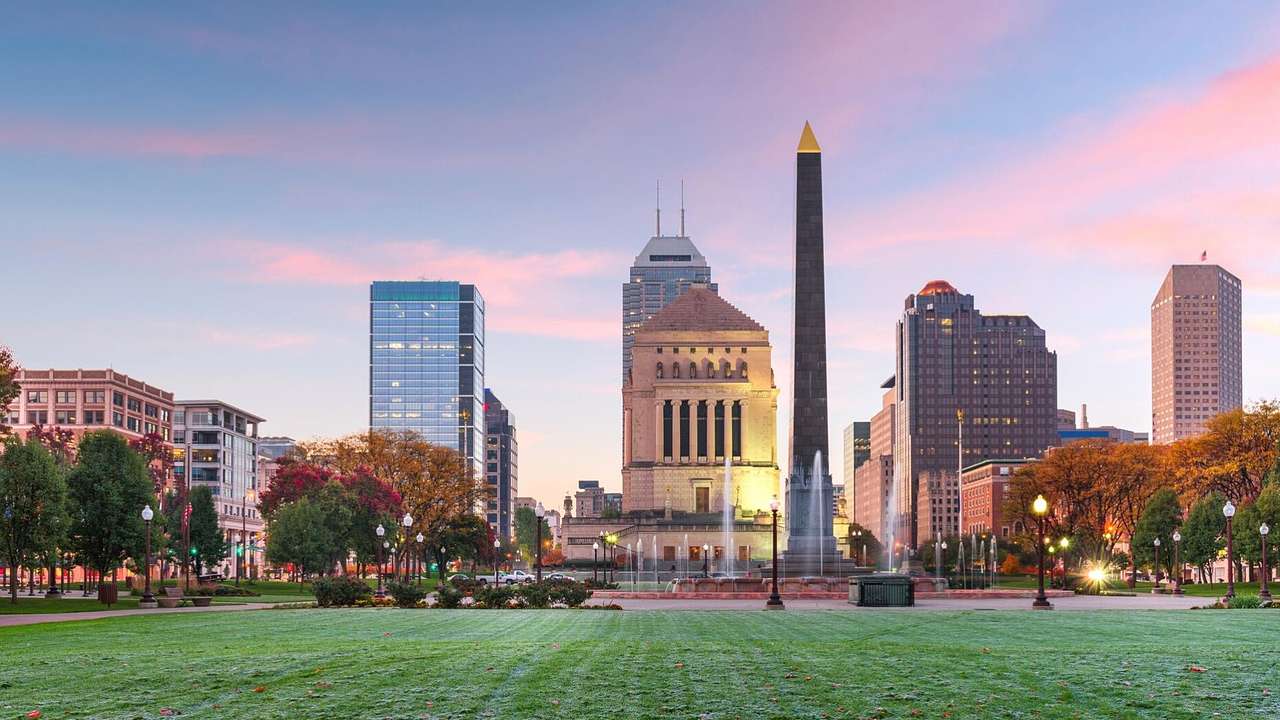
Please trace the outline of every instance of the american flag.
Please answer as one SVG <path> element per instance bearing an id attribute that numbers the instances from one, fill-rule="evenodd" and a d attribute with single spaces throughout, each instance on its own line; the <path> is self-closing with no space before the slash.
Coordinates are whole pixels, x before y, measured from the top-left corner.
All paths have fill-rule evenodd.
<path id="1" fill-rule="evenodd" d="M 1207 261 L 1207 250 L 1202 252 L 1200 259 L 1201 263 Z"/>

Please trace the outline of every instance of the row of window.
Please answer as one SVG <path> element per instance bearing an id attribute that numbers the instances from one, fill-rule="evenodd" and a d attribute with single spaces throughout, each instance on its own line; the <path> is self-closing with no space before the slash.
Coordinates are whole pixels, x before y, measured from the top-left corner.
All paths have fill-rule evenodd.
<path id="1" fill-rule="evenodd" d="M 713 380 L 717 375 L 717 367 L 710 359 L 702 362 L 702 377 Z M 736 373 L 728 360 L 722 360 L 719 365 L 719 375 L 725 379 L 733 379 Z M 679 380 L 682 376 L 682 363 L 672 361 L 670 366 L 671 378 Z M 748 367 L 745 361 L 740 360 L 737 364 L 737 377 L 744 380 L 748 379 Z M 687 366 L 687 378 L 696 380 L 699 376 L 698 363 L 689 362 Z M 663 362 L 657 362 L 655 376 L 659 379 L 664 379 L 666 371 Z"/>

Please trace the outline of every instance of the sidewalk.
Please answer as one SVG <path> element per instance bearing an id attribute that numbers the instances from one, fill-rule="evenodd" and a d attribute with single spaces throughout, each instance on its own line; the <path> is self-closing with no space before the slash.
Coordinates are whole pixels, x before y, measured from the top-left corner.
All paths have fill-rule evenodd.
<path id="1" fill-rule="evenodd" d="M 149 609 L 109 610 L 57 613 L 0 615 L 0 627 L 18 626 L 43 623 L 91 620 L 136 615 L 146 615 L 255 610 L 271 608 L 274 604 L 266 603 L 249 603 L 245 604 L 214 604 L 207 607 L 194 607 L 165 609 L 161 608 Z"/>

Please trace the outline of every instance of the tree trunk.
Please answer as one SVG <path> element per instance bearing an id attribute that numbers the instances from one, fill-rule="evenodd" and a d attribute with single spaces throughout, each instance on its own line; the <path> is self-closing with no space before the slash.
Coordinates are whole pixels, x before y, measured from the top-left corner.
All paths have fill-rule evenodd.
<path id="1" fill-rule="evenodd" d="M 1130 590 L 1136 589 L 1136 560 L 1133 552 L 1133 548 L 1131 546 L 1129 554 L 1129 565 L 1130 573 L 1127 581 L 1127 585 Z"/>

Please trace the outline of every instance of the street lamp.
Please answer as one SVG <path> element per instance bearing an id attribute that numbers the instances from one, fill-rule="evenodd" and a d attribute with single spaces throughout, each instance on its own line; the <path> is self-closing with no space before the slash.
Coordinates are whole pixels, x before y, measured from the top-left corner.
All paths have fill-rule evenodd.
<path id="1" fill-rule="evenodd" d="M 778 590 L 778 568 L 777 545 L 777 522 L 779 503 L 776 494 L 770 501 L 770 507 L 772 519 L 772 563 L 771 572 L 772 576 L 771 593 L 766 605 L 766 609 L 780 610 L 785 608 Z"/>
<path id="2" fill-rule="evenodd" d="M 1269 533 L 1269 525 L 1265 522 L 1260 525 L 1259 530 L 1261 538 L 1261 564 L 1260 587 L 1259 597 L 1262 602 L 1270 602 L 1272 598 L 1269 591 L 1268 580 L 1269 570 L 1267 556 L 1267 537 Z"/>
<path id="3" fill-rule="evenodd" d="M 375 533 L 378 539 L 377 548 L 377 571 L 378 579 L 375 597 L 380 598 L 385 598 L 385 592 L 383 586 L 383 574 L 382 570 L 383 558 L 383 548 L 387 547 L 387 543 L 382 540 L 386 534 L 386 529 L 381 523 L 375 528 Z"/>
<path id="4" fill-rule="evenodd" d="M 1227 553 L 1227 567 L 1228 589 L 1225 598 L 1227 601 L 1235 597 L 1234 576 L 1234 550 L 1232 528 L 1232 519 L 1235 515 L 1236 509 L 1233 503 L 1229 499 L 1223 507 L 1222 511 L 1226 521 Z"/>
<path id="5" fill-rule="evenodd" d="M 422 567 L 425 559 L 423 555 L 423 548 L 424 536 L 420 531 L 415 538 L 418 545 L 417 557 L 416 561 L 417 565 L 416 572 L 417 581 L 420 585 L 422 577 Z"/>
<path id="6" fill-rule="evenodd" d="M 942 548 L 943 548 L 940 531 L 936 534 L 935 547 L 935 579 L 939 581 L 941 580 L 942 572 Z"/>
<path id="7" fill-rule="evenodd" d="M 1045 561 L 1045 547 L 1044 528 L 1045 516 L 1048 510 L 1048 504 L 1043 495 L 1038 495 L 1032 505 L 1032 510 L 1038 520 L 1038 536 L 1039 540 L 1037 544 L 1038 556 L 1038 587 L 1037 594 L 1033 602 L 1033 609 L 1051 609 L 1052 605 L 1048 600 L 1045 592 L 1044 583 Z"/>
<path id="8" fill-rule="evenodd" d="M 156 601 L 151 589 L 150 579 L 151 557 L 151 522 L 155 514 L 148 504 L 143 508 L 141 516 L 144 521 L 146 537 L 145 545 L 144 592 L 140 602 L 140 607 L 156 607 Z"/>
<path id="9" fill-rule="evenodd" d="M 545 516 L 545 508 L 540 501 L 535 507 L 536 523 L 536 554 L 535 577 L 536 581 L 540 583 L 542 580 L 542 523 Z"/>
<path id="10" fill-rule="evenodd" d="M 1153 541 L 1154 550 L 1153 583 L 1152 593 L 1158 593 L 1159 587 L 1159 573 L 1160 551 L 1161 541 L 1159 537 L 1156 537 Z"/>
<path id="11" fill-rule="evenodd" d="M 1180 559 L 1180 544 L 1182 537 L 1179 531 L 1175 530 L 1172 536 L 1174 543 L 1174 576 L 1173 581 L 1174 585 L 1173 594 L 1182 596 L 1183 592 L 1181 585 L 1182 577 L 1182 569 Z"/>
<path id="12" fill-rule="evenodd" d="M 704 543 L 702 546 L 704 560 L 703 575 L 705 577 L 709 577 L 709 556 L 710 548 L 708 544 Z"/>
<path id="13" fill-rule="evenodd" d="M 861 543 L 862 531 L 860 530 L 856 530 L 852 533 L 856 539 L 854 542 Z M 865 550 L 865 545 L 866 544 L 862 543 L 862 550 L 861 563 L 864 567 L 866 565 Z"/>
<path id="14" fill-rule="evenodd" d="M 494 585 L 497 586 L 499 581 L 498 573 L 499 555 L 499 550 L 501 543 L 499 539 L 495 538 L 493 542 L 494 554 L 493 564 L 494 570 Z"/>
<path id="15" fill-rule="evenodd" d="M 414 521 L 410 514 L 406 512 L 403 517 L 401 523 L 403 527 L 404 547 L 405 551 L 401 554 L 400 558 L 404 565 L 405 573 L 405 581 L 409 583 L 410 572 L 408 547 L 409 549 L 409 533 Z"/>
<path id="16" fill-rule="evenodd" d="M 598 584 L 598 553 L 600 545 L 598 541 L 593 541 L 593 584 Z"/>

